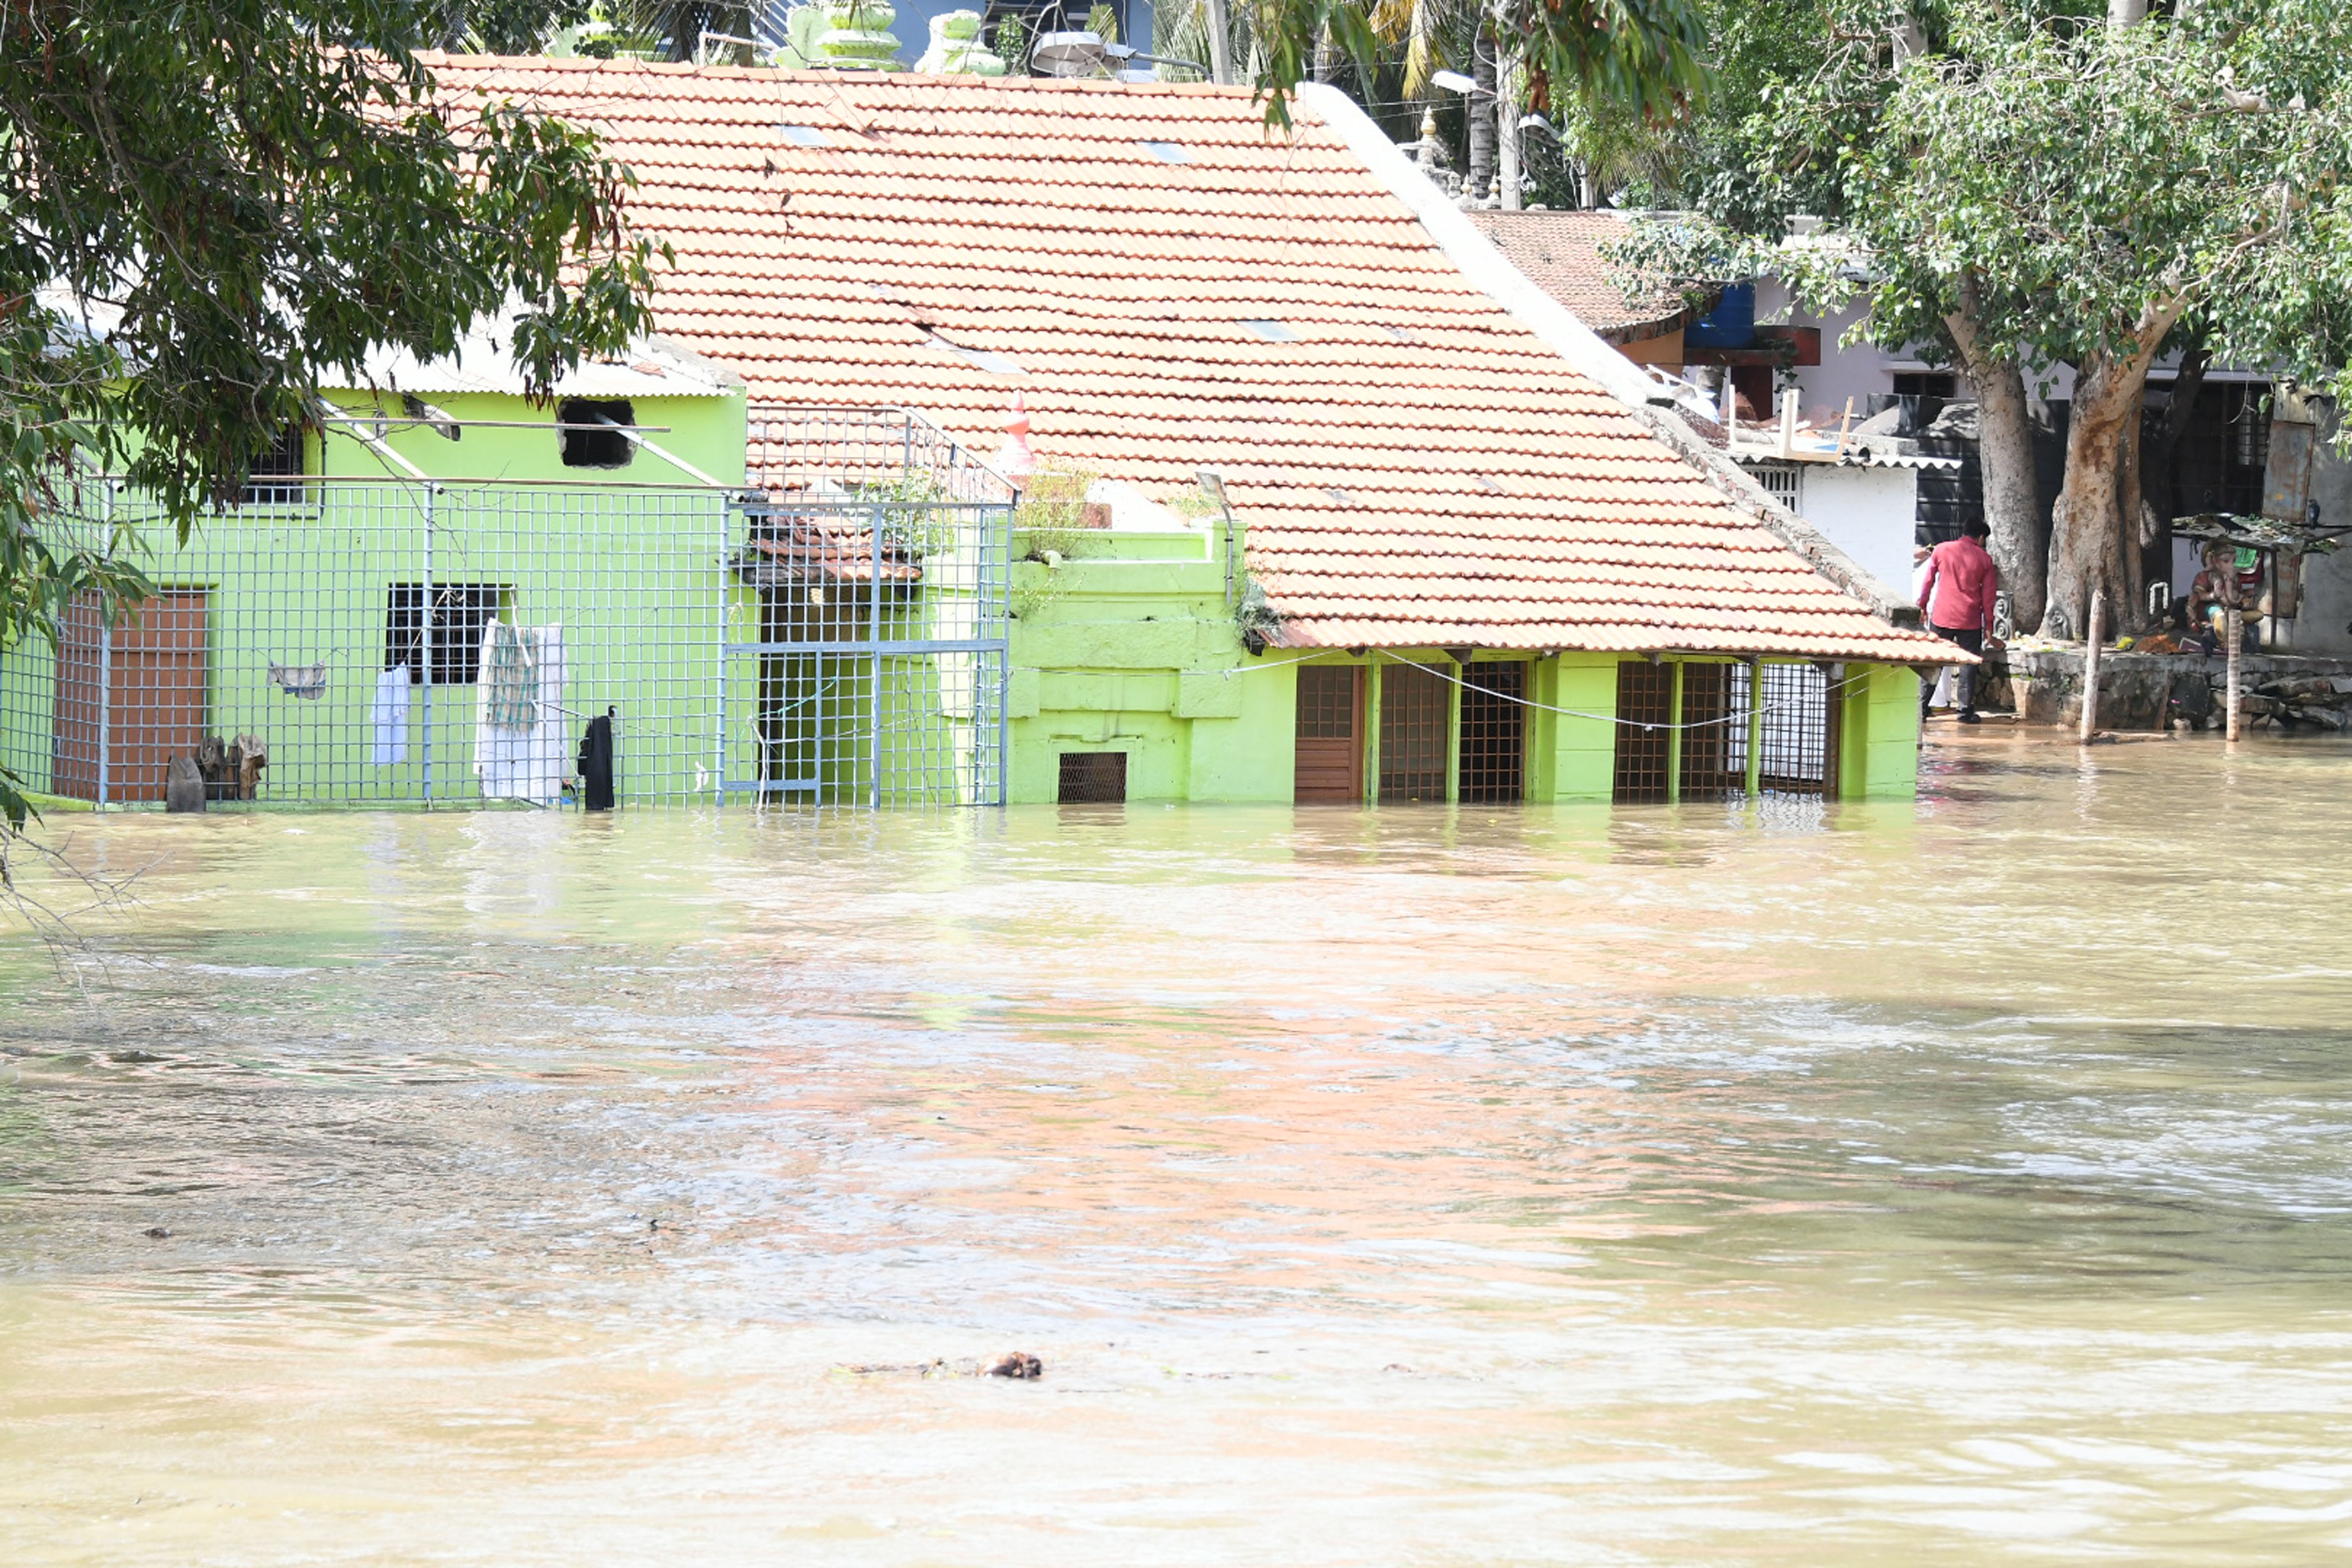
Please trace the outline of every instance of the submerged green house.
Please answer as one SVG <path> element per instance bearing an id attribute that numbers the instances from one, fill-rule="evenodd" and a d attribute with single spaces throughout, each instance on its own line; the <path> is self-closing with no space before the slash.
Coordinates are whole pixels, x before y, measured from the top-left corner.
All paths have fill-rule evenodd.
<path id="1" fill-rule="evenodd" d="M 446 92 L 520 97 L 601 131 L 638 175 L 636 220 L 677 249 L 655 305 L 663 336 L 529 402 L 504 367 L 495 327 L 446 362 L 372 364 L 282 442 L 243 500 L 151 563 L 159 595 L 135 624 L 74 617 L 60 647 L 0 650 L 0 758 L 35 788 L 109 803 L 157 798 L 170 757 L 201 752 L 221 798 L 368 802 L 564 800 L 583 728 L 611 721 L 620 800 L 802 802 L 1612 800 L 1907 795 L 1916 778 L 1916 669 L 1963 656 L 1918 628 L 1916 613 L 1647 400 L 1647 381 L 1505 261 L 1340 94 L 1305 89 L 1283 138 L 1246 91 L 1207 86 L 830 75 L 602 61 L 436 58 Z M 137 502 L 96 486 L 80 527 Z"/>
<path id="2" fill-rule="evenodd" d="M 809 74 L 593 61 L 441 58 L 434 66 L 448 91 L 521 96 L 599 130 L 639 174 L 639 220 L 673 240 L 679 261 L 657 304 L 664 330 L 744 377 L 755 427 L 772 401 L 908 408 L 1031 489 L 1013 537 L 1005 787 L 1013 800 L 1656 800 L 1769 792 L 1902 796 L 1914 787 L 1917 666 L 1959 656 L 1919 628 L 1916 613 L 1677 423 L 1651 412 L 1647 380 L 1510 266 L 1342 94 L 1303 89 L 1289 136 L 1270 133 L 1252 93 L 1204 85 Z M 1017 401 L 1034 449 L 1005 436 Z"/>

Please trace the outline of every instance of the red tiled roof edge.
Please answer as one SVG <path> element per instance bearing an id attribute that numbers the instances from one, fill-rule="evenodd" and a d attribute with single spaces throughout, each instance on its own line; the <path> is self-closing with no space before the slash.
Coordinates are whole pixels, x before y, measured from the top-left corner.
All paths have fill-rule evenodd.
<path id="1" fill-rule="evenodd" d="M 1738 510 L 1766 528 L 1838 590 L 1865 605 L 1889 625 L 1915 631 L 1922 626 L 1918 609 L 1778 500 L 1672 413 L 1652 407 L 1649 378 L 1512 264 L 1454 203 L 1420 173 L 1389 137 L 1339 89 L 1319 83 L 1301 83 L 1297 96 L 1418 218 L 1424 229 L 1472 284 L 1493 298 L 1538 338 L 1626 409 L 1646 430 L 1691 465 Z"/>
<path id="2" fill-rule="evenodd" d="M 1602 273 L 1577 280 L 1587 285 L 1588 303 L 1582 306 L 1562 282 L 1562 258 L 1556 255 L 1545 258 L 1556 264 L 1542 272 L 1524 259 L 1520 240 L 1540 240 L 1547 226 L 1570 231 L 1551 237 L 1573 250 L 1584 248 L 1589 241 L 1576 230 L 1602 228 L 1622 232 L 1624 223 L 1609 212 L 1485 209 L 1469 214 L 1475 225 L 1516 267 L 1584 323 L 1606 343 L 1622 346 L 1677 330 L 1698 319 L 1703 312 L 1683 302 L 1678 296 L 1655 297 L 1638 302 L 1625 301 Z"/>

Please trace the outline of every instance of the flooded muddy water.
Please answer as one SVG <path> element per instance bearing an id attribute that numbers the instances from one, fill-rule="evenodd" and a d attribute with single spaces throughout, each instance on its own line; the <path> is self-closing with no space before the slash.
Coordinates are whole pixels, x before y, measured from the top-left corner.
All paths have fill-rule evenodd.
<path id="1" fill-rule="evenodd" d="M 2352 1542 L 2352 747 L 2178 742 L 2096 749 L 1992 734 L 1931 747 L 1919 803 L 1829 809 L 1022 809 L 962 817 L 679 813 L 54 818 L 49 833 L 86 869 L 137 878 L 129 907 L 82 920 L 83 950 L 0 942 L 0 1536 L 14 1564 L 1419 1564 L 2313 1563 Z M 1043 1358 L 1034 1384 L 971 1375 L 1013 1349 Z"/>

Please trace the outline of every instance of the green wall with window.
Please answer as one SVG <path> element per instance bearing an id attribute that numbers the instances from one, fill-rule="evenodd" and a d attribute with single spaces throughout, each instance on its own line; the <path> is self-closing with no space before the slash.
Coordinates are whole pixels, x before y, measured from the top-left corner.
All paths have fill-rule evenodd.
<path id="1" fill-rule="evenodd" d="M 537 405 L 516 393 L 437 394 L 426 401 L 459 424 L 458 440 L 449 440 L 434 427 L 406 419 L 400 396 L 352 390 L 326 392 L 326 400 L 341 413 L 364 420 L 384 416 L 383 443 L 433 478 L 677 486 L 699 482 L 691 475 L 651 451 L 639 449 L 622 467 L 566 465 L 554 402 Z M 740 486 L 745 478 L 747 417 L 744 394 L 738 389 L 723 395 L 633 398 L 631 412 L 650 440 L 724 486 Z M 306 471 L 313 475 L 366 479 L 411 477 L 361 441 L 347 425 L 314 431 L 306 440 Z"/>
<path id="2" fill-rule="evenodd" d="M 1527 662 L 1523 798 L 1532 801 L 1611 801 L 1615 788 L 1620 655 L 1575 652 L 1541 656 L 1477 651 L 1467 672 L 1437 649 L 1316 653 L 1276 648 L 1253 657 L 1234 626 L 1214 525 L 1168 532 L 1116 531 L 1078 536 L 1057 565 L 1024 560 L 1014 567 L 1010 713 L 1010 798 L 1049 803 L 1061 798 L 1064 754 L 1115 754 L 1122 759 L 1127 800 L 1288 802 L 1294 799 L 1298 669 L 1305 664 L 1364 666 L 1364 778 L 1377 784 L 1382 696 L 1399 664 L 1424 664 L 1447 685 L 1447 794 L 1454 794 L 1463 681 L 1489 661 Z M 1855 664 L 1835 671 L 1837 794 L 1843 799 L 1907 797 L 1916 787 L 1917 681 L 1908 667 Z M 1664 655 L 1667 666 L 1727 661 Z"/>

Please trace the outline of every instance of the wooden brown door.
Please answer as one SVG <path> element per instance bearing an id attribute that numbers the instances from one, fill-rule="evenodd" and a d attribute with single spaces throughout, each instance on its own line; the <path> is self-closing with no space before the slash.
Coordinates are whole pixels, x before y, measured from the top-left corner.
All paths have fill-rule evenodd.
<path id="1" fill-rule="evenodd" d="M 92 595 L 79 598 L 68 609 L 59 654 L 54 727 L 55 789 L 63 796 L 100 800 L 101 736 L 105 760 L 104 799 L 109 801 L 149 801 L 163 800 L 167 765 L 173 757 L 194 756 L 204 736 L 206 719 L 207 593 L 201 590 L 173 590 L 151 597 L 108 631 Z"/>
<path id="2" fill-rule="evenodd" d="M 1364 685 L 1361 666 L 1306 665 L 1298 673 L 1296 737 L 1295 800 L 1299 803 L 1354 803 L 1363 800 L 1364 721 Z"/>

